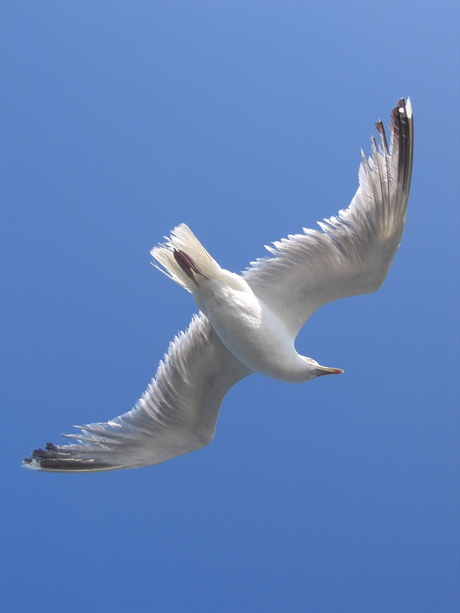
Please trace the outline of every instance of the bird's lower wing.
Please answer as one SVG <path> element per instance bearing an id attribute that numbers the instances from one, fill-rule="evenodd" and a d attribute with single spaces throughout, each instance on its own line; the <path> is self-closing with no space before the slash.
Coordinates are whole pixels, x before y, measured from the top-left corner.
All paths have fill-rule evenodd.
<path id="1" fill-rule="evenodd" d="M 80 433 L 64 435 L 77 441 L 72 444 L 59 446 L 49 443 L 42 449 L 35 450 L 30 458 L 24 459 L 24 466 L 40 470 L 66 472 L 100 471 L 144 466 L 158 463 L 199 448 L 209 443 L 213 438 L 220 405 L 227 390 L 239 380 L 251 373 L 222 344 L 204 315 L 194 316 L 187 331 L 178 335 L 170 345 L 168 353 L 160 364 L 155 377 L 132 410 L 107 422 L 78 426 Z"/>
<path id="2" fill-rule="evenodd" d="M 389 146 L 381 120 L 376 125 L 381 141 L 379 147 L 372 138 L 372 155 L 368 160 L 363 156 L 359 171 L 359 187 L 350 205 L 336 216 L 319 223 L 321 231 L 304 229 L 304 234 L 292 235 L 267 247 L 273 256 L 253 262 L 243 275 L 257 296 L 277 311 L 284 321 L 290 333 L 295 336 L 312 313 L 325 303 L 349 296 L 376 291 L 383 283 L 401 239 L 404 227 L 411 179 L 413 152 L 413 122 L 411 104 L 402 100 L 392 109 L 390 129 L 391 138 Z"/>

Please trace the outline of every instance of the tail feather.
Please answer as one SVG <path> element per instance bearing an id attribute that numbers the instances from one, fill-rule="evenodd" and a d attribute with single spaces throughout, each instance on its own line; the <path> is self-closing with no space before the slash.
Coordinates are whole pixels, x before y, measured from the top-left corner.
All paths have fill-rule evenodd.
<path id="1" fill-rule="evenodd" d="M 155 267 L 175 282 L 182 286 L 188 291 L 193 292 L 193 282 L 186 274 L 179 265 L 174 257 L 174 251 L 176 250 L 185 252 L 196 264 L 199 269 L 208 277 L 214 277 L 220 271 L 220 267 L 203 246 L 188 227 L 186 224 L 180 224 L 171 231 L 170 238 L 166 237 L 166 242 L 155 247 L 151 250 L 151 254 L 158 264 L 153 263 Z"/>

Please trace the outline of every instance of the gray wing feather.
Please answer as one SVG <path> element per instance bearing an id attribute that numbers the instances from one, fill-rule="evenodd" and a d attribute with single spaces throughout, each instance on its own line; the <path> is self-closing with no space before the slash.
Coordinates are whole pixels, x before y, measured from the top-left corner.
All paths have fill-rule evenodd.
<path id="1" fill-rule="evenodd" d="M 187 331 L 180 333 L 171 343 L 164 361 L 160 362 L 156 375 L 143 395 L 132 410 L 107 422 L 78 426 L 80 433 L 63 435 L 76 441 L 72 444 L 59 446 L 49 443 L 42 449 L 34 450 L 32 457 L 23 460 L 26 467 L 42 470 L 65 472 L 99 471 L 144 466 L 161 462 L 204 446 L 212 440 L 222 399 L 230 387 L 251 372 L 236 359 L 222 344 L 204 315 L 194 316 Z"/>
<path id="2" fill-rule="evenodd" d="M 381 139 L 380 147 L 372 138 L 372 156 L 368 161 L 363 154 L 359 172 L 359 187 L 349 207 L 331 218 L 319 223 L 321 231 L 304 229 L 302 234 L 292 235 L 265 248 L 274 256 L 255 261 L 242 274 L 255 293 L 282 317 L 291 335 L 295 337 L 305 322 L 316 309 L 328 302 L 349 296 L 376 291 L 383 283 L 401 239 L 405 223 L 411 178 L 413 153 L 413 121 L 410 101 L 400 100 L 392 111 L 390 128 L 391 138 L 389 147 L 382 122 L 376 123 Z"/>

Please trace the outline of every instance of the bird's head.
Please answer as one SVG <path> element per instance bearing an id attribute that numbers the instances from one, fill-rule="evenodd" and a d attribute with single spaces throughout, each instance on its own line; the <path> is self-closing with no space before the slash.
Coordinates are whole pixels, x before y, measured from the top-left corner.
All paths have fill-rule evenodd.
<path id="1" fill-rule="evenodd" d="M 308 380 L 325 375 L 334 374 L 343 374 L 343 370 L 339 368 L 335 368 L 327 367 L 319 365 L 316 361 L 308 357 L 302 356 L 307 364 L 307 376 L 306 380 Z"/>

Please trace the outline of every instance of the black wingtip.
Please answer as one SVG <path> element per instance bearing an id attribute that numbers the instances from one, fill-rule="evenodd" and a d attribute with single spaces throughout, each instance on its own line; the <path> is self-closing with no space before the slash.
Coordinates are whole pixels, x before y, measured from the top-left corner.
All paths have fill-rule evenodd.
<path id="1" fill-rule="evenodd" d="M 399 142 L 399 153 L 398 157 L 399 165 L 399 171 L 403 180 L 403 190 L 408 195 L 410 187 L 412 171 L 413 157 L 413 149 L 414 145 L 413 140 L 413 119 L 411 102 L 409 98 L 400 98 L 392 111 L 391 120 L 395 137 L 397 137 Z"/>
<path id="2" fill-rule="evenodd" d="M 91 458 L 85 459 L 78 457 L 70 446 L 57 446 L 51 442 L 46 442 L 45 449 L 39 448 L 34 450 L 31 456 L 23 459 L 22 465 L 26 468 L 38 470 L 60 472 L 90 472 L 110 470 L 116 468 L 97 459 Z"/>
<path id="3" fill-rule="evenodd" d="M 380 120 L 376 122 L 375 126 L 380 135 L 382 142 L 382 143 L 387 154 L 389 153 L 389 148 L 385 130 L 383 122 Z"/>

